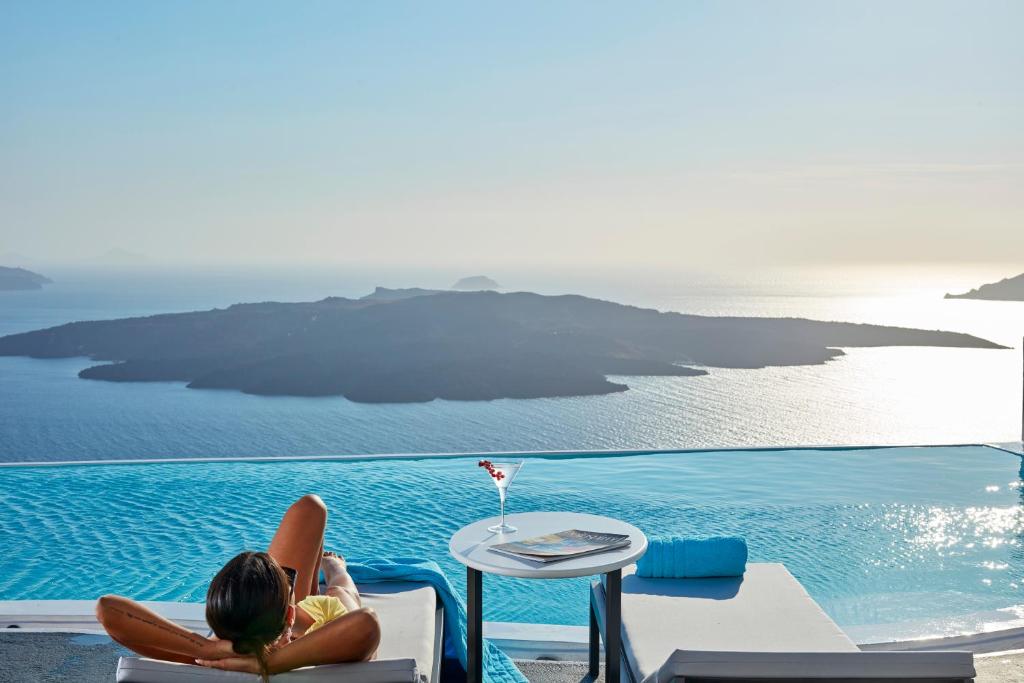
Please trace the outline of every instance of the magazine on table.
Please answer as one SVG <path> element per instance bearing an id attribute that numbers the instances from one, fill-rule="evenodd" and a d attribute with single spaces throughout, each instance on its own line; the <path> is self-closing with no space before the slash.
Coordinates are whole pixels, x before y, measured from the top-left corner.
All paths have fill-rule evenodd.
<path id="1" fill-rule="evenodd" d="M 489 547 L 490 551 L 517 558 L 542 563 L 547 563 L 570 559 L 617 549 L 630 545 L 629 535 L 573 529 L 513 542 L 497 544 Z"/>

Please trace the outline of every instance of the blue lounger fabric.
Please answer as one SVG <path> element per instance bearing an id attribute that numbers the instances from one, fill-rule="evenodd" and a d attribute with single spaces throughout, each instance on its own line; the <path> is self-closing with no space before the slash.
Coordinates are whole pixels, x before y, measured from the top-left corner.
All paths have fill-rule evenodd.
<path id="1" fill-rule="evenodd" d="M 348 562 L 348 571 L 357 584 L 393 581 L 411 581 L 428 583 L 435 589 L 444 606 L 444 634 L 446 651 L 456 655 L 464 669 L 467 665 L 466 635 L 467 631 L 467 614 L 465 604 L 436 562 L 413 558 L 393 558 Z M 484 654 L 483 679 L 485 683 L 527 683 L 525 676 L 516 668 L 510 657 L 491 642 L 484 640 Z"/>
<path id="2" fill-rule="evenodd" d="M 636 576 L 647 578 L 695 578 L 740 576 L 745 572 L 748 553 L 745 539 L 738 537 L 715 536 L 706 538 L 663 537 L 651 539 L 645 554 L 637 563 Z"/>

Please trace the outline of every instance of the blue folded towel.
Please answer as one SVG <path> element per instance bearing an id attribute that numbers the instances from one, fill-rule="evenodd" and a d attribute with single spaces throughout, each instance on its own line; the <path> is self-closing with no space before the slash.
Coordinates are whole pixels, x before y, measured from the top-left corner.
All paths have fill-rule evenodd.
<path id="1" fill-rule="evenodd" d="M 744 573 L 748 552 L 745 540 L 739 537 L 716 536 L 707 538 L 666 537 L 651 539 L 645 554 L 637 563 L 636 576 L 652 578 L 691 578 L 740 576 Z"/>
<path id="2" fill-rule="evenodd" d="M 444 606 L 444 632 L 445 650 L 455 655 L 463 667 L 467 666 L 466 634 L 467 628 L 467 615 L 464 603 L 436 562 L 412 558 L 392 558 L 348 562 L 348 572 L 357 583 L 369 583 L 391 581 L 405 581 L 426 582 L 434 587 Z M 525 676 L 516 668 L 510 657 L 488 640 L 484 640 L 483 679 L 485 683 L 527 683 Z"/>

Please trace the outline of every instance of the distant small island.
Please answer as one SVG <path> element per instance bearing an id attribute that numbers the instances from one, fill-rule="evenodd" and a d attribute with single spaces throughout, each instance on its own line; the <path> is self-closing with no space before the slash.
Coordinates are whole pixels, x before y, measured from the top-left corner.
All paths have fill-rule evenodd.
<path id="1" fill-rule="evenodd" d="M 986 284 L 962 294 L 953 294 L 949 293 L 945 294 L 945 299 L 970 299 L 1016 301 L 1024 301 L 1024 273 L 1015 277 L 1007 278 L 995 283 Z"/>
<path id="2" fill-rule="evenodd" d="M 597 395 L 625 391 L 628 385 L 608 377 L 639 376 L 690 377 L 708 374 L 708 368 L 741 368 L 820 364 L 844 355 L 840 347 L 925 346 L 1001 349 L 1005 347 L 967 334 L 859 324 L 790 319 L 714 317 L 667 313 L 574 295 L 546 296 L 531 293 L 463 292 L 379 289 L 363 299 L 332 297 L 315 302 L 237 304 L 224 309 L 104 321 L 80 322 L 0 338 L 0 355 L 45 358 L 87 357 L 105 362 L 80 371 L 80 378 L 118 382 L 183 381 L 191 388 L 231 389 L 258 395 L 343 396 L 358 402 L 422 402 L 436 399 L 479 400 Z"/>
<path id="3" fill-rule="evenodd" d="M 486 276 L 480 275 L 475 276 L 465 277 L 460 279 L 452 285 L 450 289 L 461 291 L 495 291 L 501 289 L 501 286 L 494 280 Z"/>
<path id="4" fill-rule="evenodd" d="M 0 291 L 40 290 L 45 284 L 52 284 L 52 280 L 44 276 L 22 268 L 0 266 Z"/>

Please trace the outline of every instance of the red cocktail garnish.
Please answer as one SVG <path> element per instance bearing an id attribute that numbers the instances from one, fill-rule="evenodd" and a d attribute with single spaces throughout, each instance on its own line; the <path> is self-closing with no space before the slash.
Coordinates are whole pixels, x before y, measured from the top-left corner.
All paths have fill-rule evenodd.
<path id="1" fill-rule="evenodd" d="M 481 460 L 477 463 L 479 467 L 484 467 L 492 477 L 498 480 L 505 478 L 505 474 L 501 472 L 496 471 L 491 462 L 487 460 Z"/>

